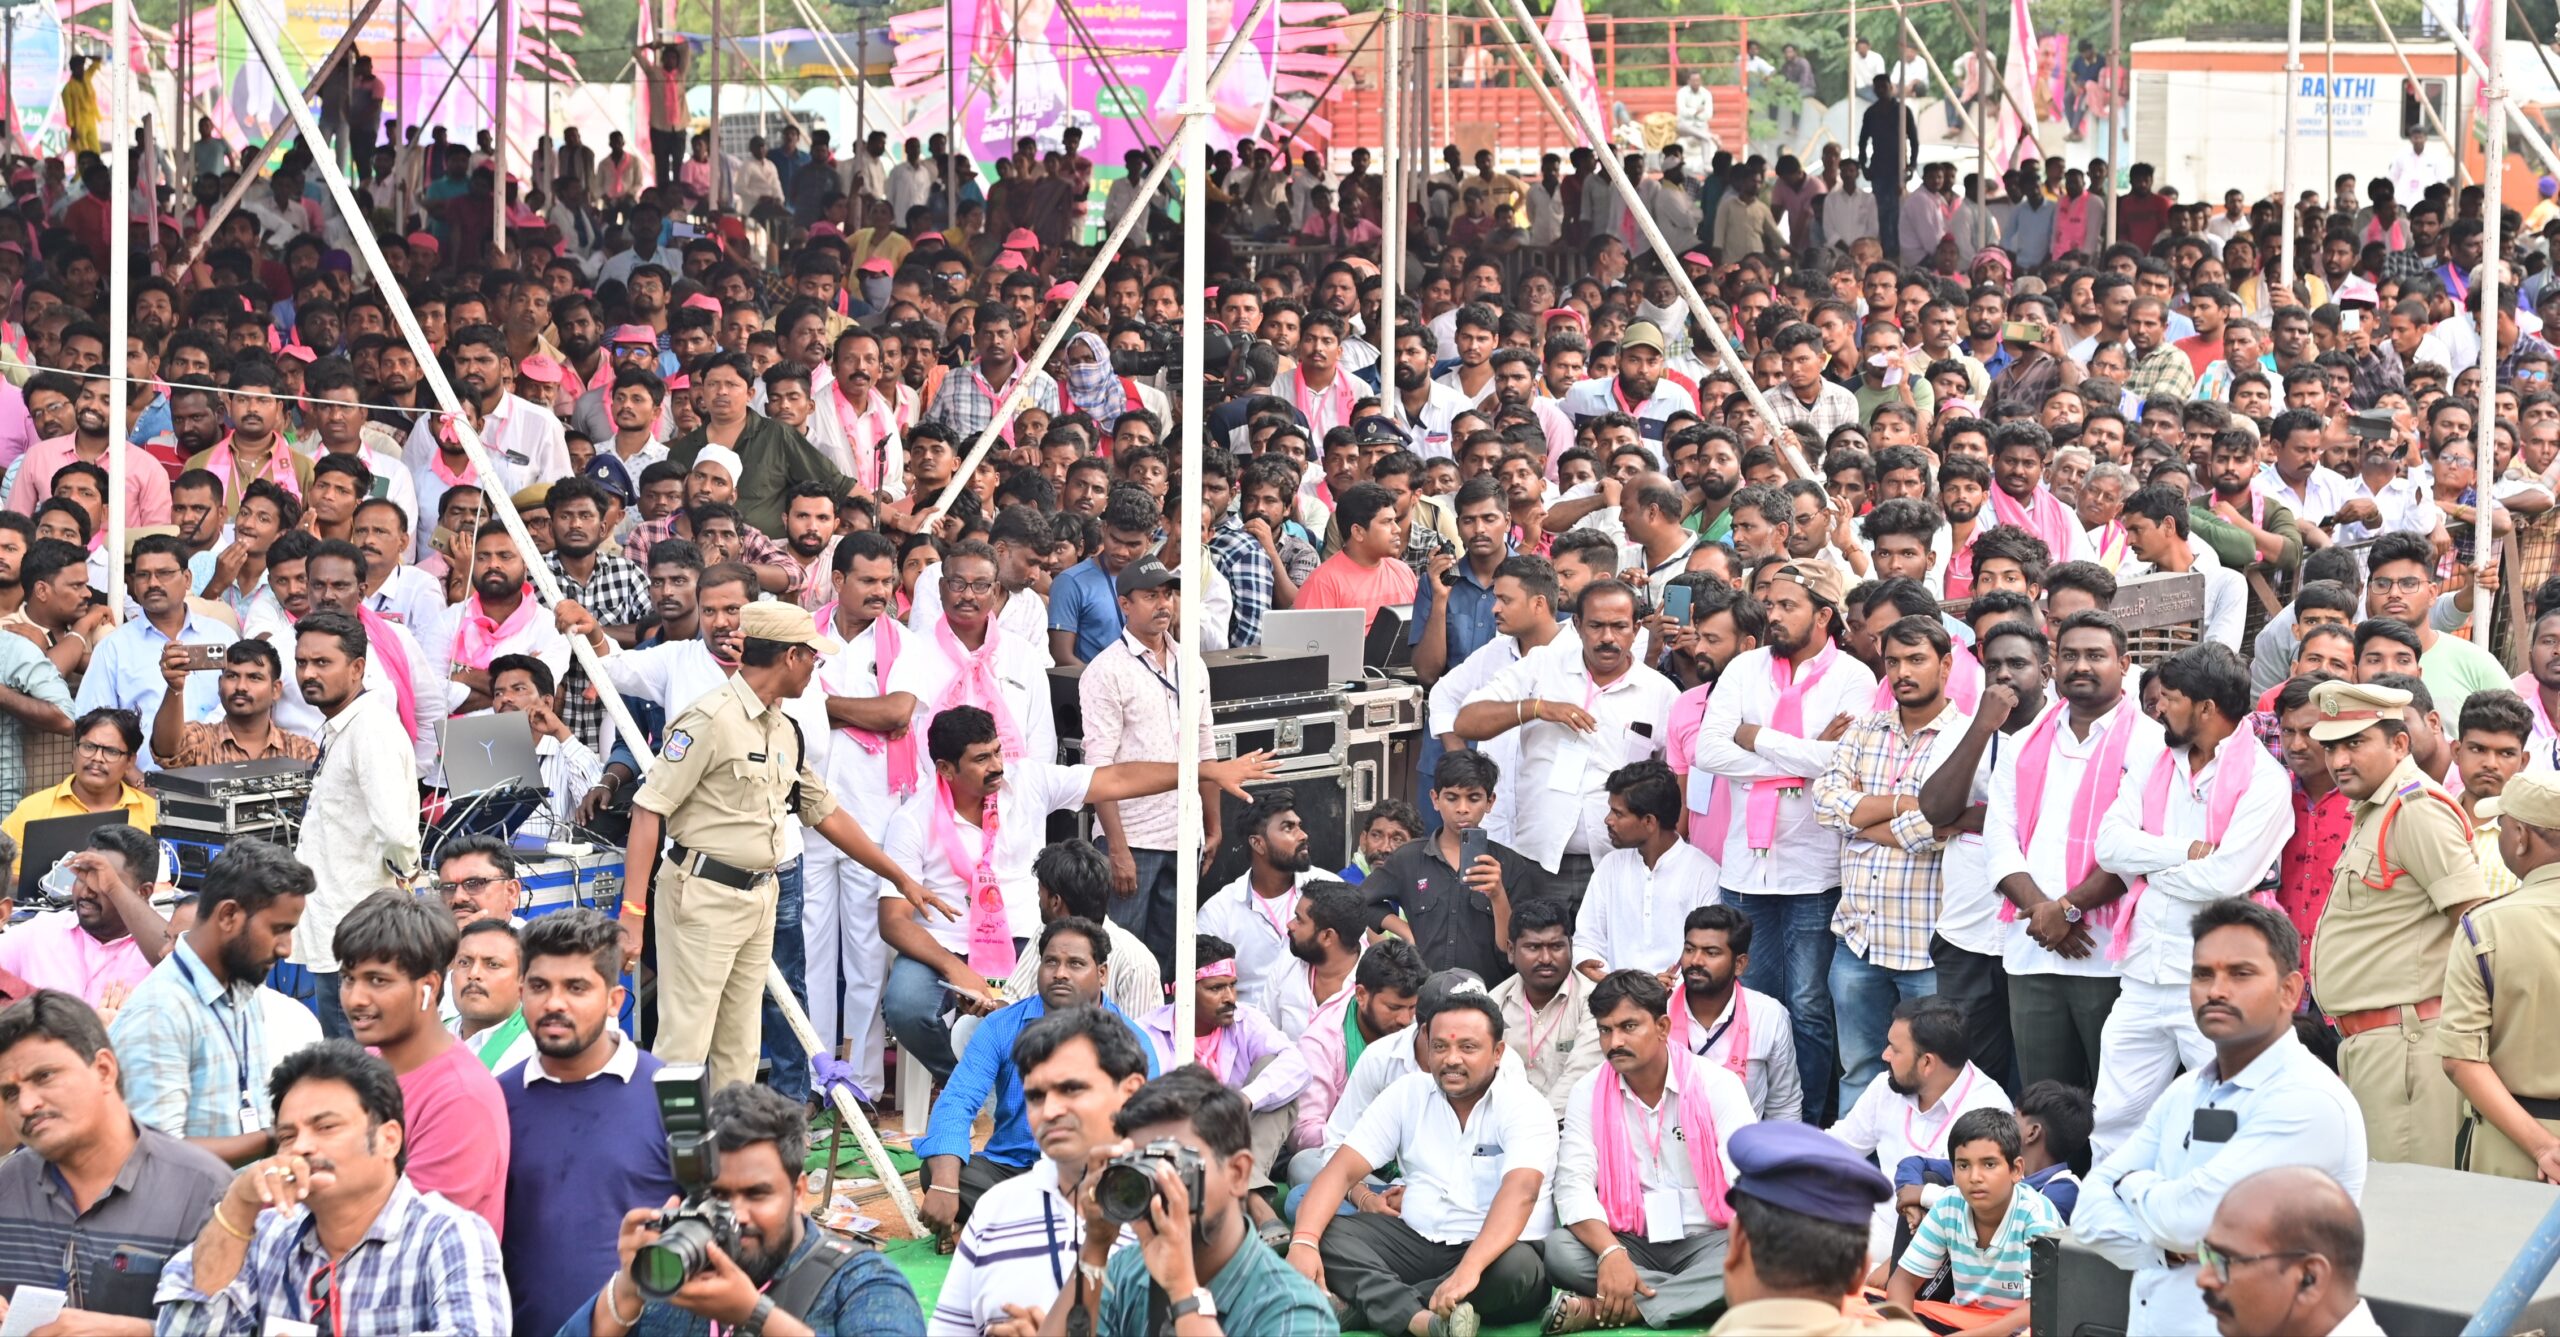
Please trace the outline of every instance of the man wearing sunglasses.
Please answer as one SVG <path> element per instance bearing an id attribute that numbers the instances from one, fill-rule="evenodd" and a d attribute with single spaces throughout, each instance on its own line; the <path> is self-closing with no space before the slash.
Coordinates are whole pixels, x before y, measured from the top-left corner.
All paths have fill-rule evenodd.
<path id="1" fill-rule="evenodd" d="M 2239 896 L 2209 902 L 2194 916 L 2190 998 L 2197 1028 L 2214 1047 L 2213 1061 L 2176 1079 L 2153 1105 L 2133 1138 L 2099 1164 L 2084 1190 L 2071 1223 L 2080 1241 L 2133 1273 L 2128 1336 L 2202 1333 L 2214 1326 L 2196 1263 L 2226 1192 L 2245 1175 L 2281 1167 L 2303 1167 L 2328 1175 L 2353 1199 L 2364 1186 L 2367 1157 L 2365 1126 L 2352 1092 L 2298 1041 L 2292 1025 L 2304 988 L 2300 937 L 2285 914 Z M 2327 1331 L 2304 1323 L 2287 1323 L 2265 1331 Z M 2215 1248 L 2232 1243 L 2213 1234 Z"/>
<path id="2" fill-rule="evenodd" d="M 2268 1337 L 2289 1333 L 2322 1333 L 2334 1337 L 2376 1337 L 2383 1332 L 2357 1289 L 2365 1243 L 2363 1222 L 2356 1201 L 2329 1176 L 2308 1167 L 2284 1167 L 2258 1172 L 2230 1187 L 2199 1249 L 2202 1298 L 2224 1337 Z"/>

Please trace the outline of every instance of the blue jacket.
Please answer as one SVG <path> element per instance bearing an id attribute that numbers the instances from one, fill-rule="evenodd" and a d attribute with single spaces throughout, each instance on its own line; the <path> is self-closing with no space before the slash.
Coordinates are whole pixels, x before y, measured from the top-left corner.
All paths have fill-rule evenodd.
<path id="1" fill-rule="evenodd" d="M 977 1025 L 932 1111 L 928 1132 L 912 1149 L 920 1159 L 944 1154 L 965 1160 L 971 1155 L 970 1138 L 973 1122 L 991 1094 L 995 1101 L 993 1130 L 983 1152 L 990 1160 L 1015 1169 L 1027 1168 L 1038 1155 L 1037 1143 L 1030 1132 L 1019 1072 L 1011 1061 L 1014 1045 L 1022 1030 L 1046 1014 L 1045 1002 L 1036 995 L 991 1013 Z M 1159 1072 L 1154 1049 L 1142 1030 L 1106 998 L 1099 1004 L 1129 1027 L 1146 1056 L 1150 1078 Z"/>

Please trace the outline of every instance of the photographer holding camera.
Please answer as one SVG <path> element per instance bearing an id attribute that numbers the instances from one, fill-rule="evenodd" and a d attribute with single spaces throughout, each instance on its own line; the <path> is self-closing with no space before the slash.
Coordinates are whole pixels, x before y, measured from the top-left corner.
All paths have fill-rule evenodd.
<path id="1" fill-rule="evenodd" d="M 1150 1082 L 1128 1097 L 1112 1120 L 1122 1142 L 1090 1151 L 1084 1184 L 1077 1195 L 1086 1227 L 1075 1270 L 1042 1319 L 1042 1337 L 1066 1337 L 1074 1310 L 1083 1310 L 1096 1337 L 1208 1337 L 1229 1332 L 1277 1337 L 1336 1333 L 1341 1329 L 1323 1293 L 1255 1239 L 1242 1204 L 1252 1174 L 1251 1111 L 1243 1096 L 1199 1065 L 1189 1065 Z M 1134 1227 L 1139 1248 L 1114 1250 L 1123 1224 Z"/>
<path id="2" fill-rule="evenodd" d="M 731 1248 L 713 1239 L 685 1258 L 683 1283 L 662 1299 L 650 1299 L 635 1280 L 635 1257 L 681 1230 L 660 1230 L 681 1201 L 631 1209 L 623 1219 L 617 1248 L 623 1263 L 584 1314 L 573 1314 L 560 1332 L 598 1337 L 695 1337 L 717 1329 L 744 1337 L 798 1337 L 816 1333 L 880 1337 L 923 1332 L 923 1316 L 908 1281 L 878 1253 L 835 1236 L 799 1210 L 807 1148 L 805 1113 L 796 1102 L 768 1088 L 734 1081 L 707 1101 L 707 1130 L 716 1170 L 696 1206 L 686 1208 L 686 1226 L 705 1217 L 727 1221 Z"/>

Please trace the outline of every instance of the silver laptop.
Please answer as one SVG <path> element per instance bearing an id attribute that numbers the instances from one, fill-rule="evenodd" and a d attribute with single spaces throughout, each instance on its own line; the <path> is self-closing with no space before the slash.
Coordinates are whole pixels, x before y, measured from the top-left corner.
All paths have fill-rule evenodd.
<path id="1" fill-rule="evenodd" d="M 1358 609 L 1326 609 L 1322 610 L 1279 610 L 1266 613 L 1262 623 L 1262 648 L 1267 651 L 1315 651 L 1326 655 L 1326 681 L 1337 684 L 1359 680 L 1362 676 L 1366 613 Z"/>
<path id="2" fill-rule="evenodd" d="M 542 788 L 541 771 L 529 720 L 522 713 L 486 713 L 444 721 L 442 744 L 449 791 L 457 796 L 510 788 Z"/>

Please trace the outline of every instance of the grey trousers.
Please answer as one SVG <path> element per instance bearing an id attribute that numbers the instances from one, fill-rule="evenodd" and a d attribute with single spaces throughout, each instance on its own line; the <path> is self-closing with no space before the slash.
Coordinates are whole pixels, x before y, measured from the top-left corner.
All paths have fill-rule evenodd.
<path id="1" fill-rule="evenodd" d="M 1330 1291 L 1353 1308 L 1353 1321 L 1390 1337 L 1405 1332 L 1412 1317 L 1426 1308 L 1432 1295 L 1462 1260 L 1469 1245 L 1443 1245 L 1421 1236 L 1399 1217 L 1362 1212 L 1336 1219 L 1327 1228 L 1318 1248 Z M 1488 1266 L 1470 1298 L 1486 1328 L 1536 1319 L 1547 1299 L 1547 1283 L 1535 1244 L 1515 1242 Z"/>
<path id="2" fill-rule="evenodd" d="M 1729 1235 L 1725 1229 L 1709 1229 L 1672 1242 L 1651 1243 L 1640 1233 L 1616 1233 L 1636 1267 L 1639 1280 L 1657 1293 L 1650 1298 L 1638 1296 L 1637 1307 L 1645 1326 L 1660 1329 L 1692 1324 L 1725 1297 L 1723 1266 Z M 1556 1287 L 1584 1296 L 1595 1296 L 1600 1272 L 1597 1259 L 1578 1237 L 1560 1224 L 1542 1242 L 1548 1277 Z"/>
<path id="3" fill-rule="evenodd" d="M 2010 975 L 2008 979 L 2008 1009 L 2021 1085 L 2013 1097 L 2040 1080 L 2056 1080 L 2085 1091 L 2095 1091 L 2103 1028 L 2120 992 L 2120 980 L 2113 976 L 2078 976 L 2048 973 Z"/>

